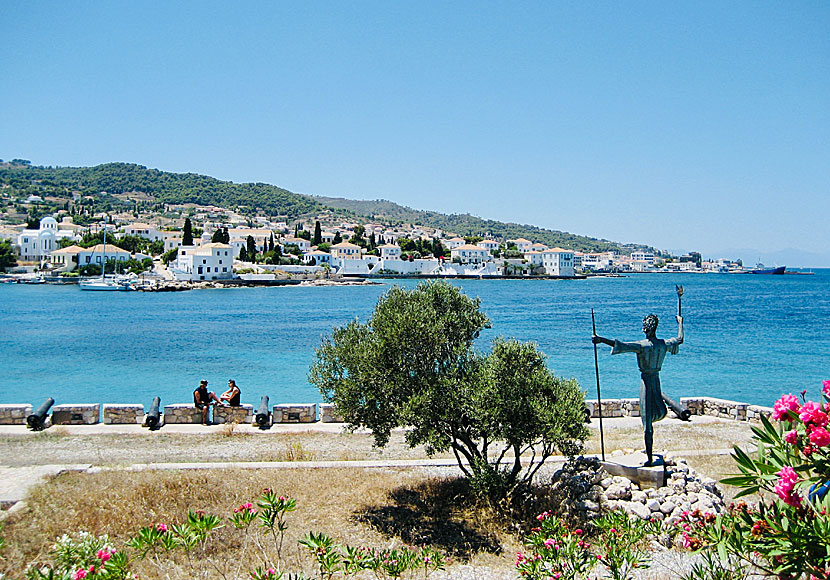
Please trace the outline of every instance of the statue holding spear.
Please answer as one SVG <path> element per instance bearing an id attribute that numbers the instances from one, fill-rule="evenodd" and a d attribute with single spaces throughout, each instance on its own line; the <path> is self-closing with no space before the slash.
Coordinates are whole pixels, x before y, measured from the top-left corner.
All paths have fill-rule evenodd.
<path id="1" fill-rule="evenodd" d="M 656 331 L 659 321 L 657 315 L 649 314 L 643 319 L 643 329 L 646 339 L 635 342 L 624 342 L 601 337 L 594 333 L 592 340 L 595 345 L 601 343 L 612 347 L 611 355 L 630 352 L 636 353 L 641 376 L 640 395 L 640 411 L 644 432 L 645 449 L 647 457 L 646 467 L 653 464 L 653 423 L 663 419 L 668 413 L 661 390 L 659 374 L 664 359 L 667 353 L 677 354 L 679 346 L 684 340 L 683 319 L 681 315 L 681 299 L 683 292 L 683 286 L 676 286 L 678 298 L 678 313 L 676 317 L 678 325 L 678 337 L 663 340 L 656 337 Z"/>

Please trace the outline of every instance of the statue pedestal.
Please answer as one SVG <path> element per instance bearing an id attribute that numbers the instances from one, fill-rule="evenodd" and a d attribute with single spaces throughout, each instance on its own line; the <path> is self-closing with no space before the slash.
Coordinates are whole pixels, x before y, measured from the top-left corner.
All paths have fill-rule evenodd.
<path id="1" fill-rule="evenodd" d="M 654 465 L 646 467 L 647 455 L 643 452 L 637 452 L 631 454 L 611 457 L 601 463 L 607 472 L 612 475 L 622 476 L 638 484 L 641 489 L 650 488 L 658 488 L 666 485 L 665 463 L 662 455 L 653 454 Z"/>

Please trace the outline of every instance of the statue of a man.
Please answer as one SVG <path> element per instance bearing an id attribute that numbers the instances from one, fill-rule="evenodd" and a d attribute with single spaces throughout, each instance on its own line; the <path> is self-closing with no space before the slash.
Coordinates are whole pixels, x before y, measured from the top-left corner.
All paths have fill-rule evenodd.
<path id="1" fill-rule="evenodd" d="M 667 351 L 677 355 L 679 346 L 684 340 L 683 317 L 676 316 L 679 328 L 677 337 L 666 340 L 658 339 L 655 335 L 659 320 L 656 315 L 650 314 L 643 319 L 643 329 L 646 339 L 636 342 L 623 342 L 594 335 L 592 339 L 594 344 L 602 343 L 613 347 L 611 354 L 636 352 L 639 369 L 641 373 L 640 400 L 640 411 L 643 427 L 646 452 L 648 458 L 646 466 L 652 465 L 653 423 L 663 419 L 668 412 L 662 397 L 659 373 Z"/>

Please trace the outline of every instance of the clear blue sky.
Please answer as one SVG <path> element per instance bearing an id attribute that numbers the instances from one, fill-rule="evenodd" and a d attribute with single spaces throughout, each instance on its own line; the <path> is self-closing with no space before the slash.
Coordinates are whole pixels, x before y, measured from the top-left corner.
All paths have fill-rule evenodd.
<path id="1" fill-rule="evenodd" d="M 22 157 L 44 165 L 91 165 L 112 161 L 133 162 L 170 171 L 203 173 L 227 180 L 269 182 L 297 192 L 365 199 L 385 198 L 417 208 L 469 213 L 623 241 L 714 253 L 743 247 L 768 252 L 789 248 L 821 254 L 830 263 L 830 2 L 533 2 L 385 2 L 4 2 L 0 19 L 0 158 Z"/>

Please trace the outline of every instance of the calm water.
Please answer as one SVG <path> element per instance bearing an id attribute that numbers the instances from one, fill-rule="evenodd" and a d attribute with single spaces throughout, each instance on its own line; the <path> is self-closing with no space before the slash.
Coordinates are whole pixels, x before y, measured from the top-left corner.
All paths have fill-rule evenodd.
<path id="1" fill-rule="evenodd" d="M 200 378 L 208 379 L 211 390 L 222 391 L 229 378 L 235 378 L 243 391 L 243 402 L 258 403 L 260 395 L 269 394 L 272 403 L 320 401 L 319 393 L 305 379 L 322 336 L 353 318 L 365 321 L 387 286 L 250 288 L 169 293 L 86 293 L 73 286 L 36 286 L 1 284 L 0 289 L 0 372 L 4 382 L 0 403 L 39 403 L 51 395 L 59 403 L 99 402 L 148 404 L 153 396 L 160 395 L 163 403 L 188 402 Z M 596 396 L 590 310 L 595 309 L 599 335 L 639 341 L 642 317 L 652 311 L 661 318 L 658 337 L 675 335 L 676 283 L 685 285 L 683 308 L 687 337 L 679 355 L 667 357 L 662 372 L 664 390 L 672 397 L 706 395 L 770 405 L 780 393 L 807 390 L 815 399 L 822 380 L 830 378 L 830 270 L 818 270 L 814 276 L 688 275 L 649 274 L 578 281 L 491 280 L 458 282 L 467 294 L 479 297 L 494 326 L 477 343 L 484 350 L 495 335 L 535 341 L 548 356 L 548 365 L 558 376 L 575 377 L 591 399 Z M 610 356 L 608 347 L 600 346 L 599 361 L 603 397 L 637 397 L 639 380 L 634 355 Z M 413 288 L 415 281 L 403 281 L 401 285 Z"/>

